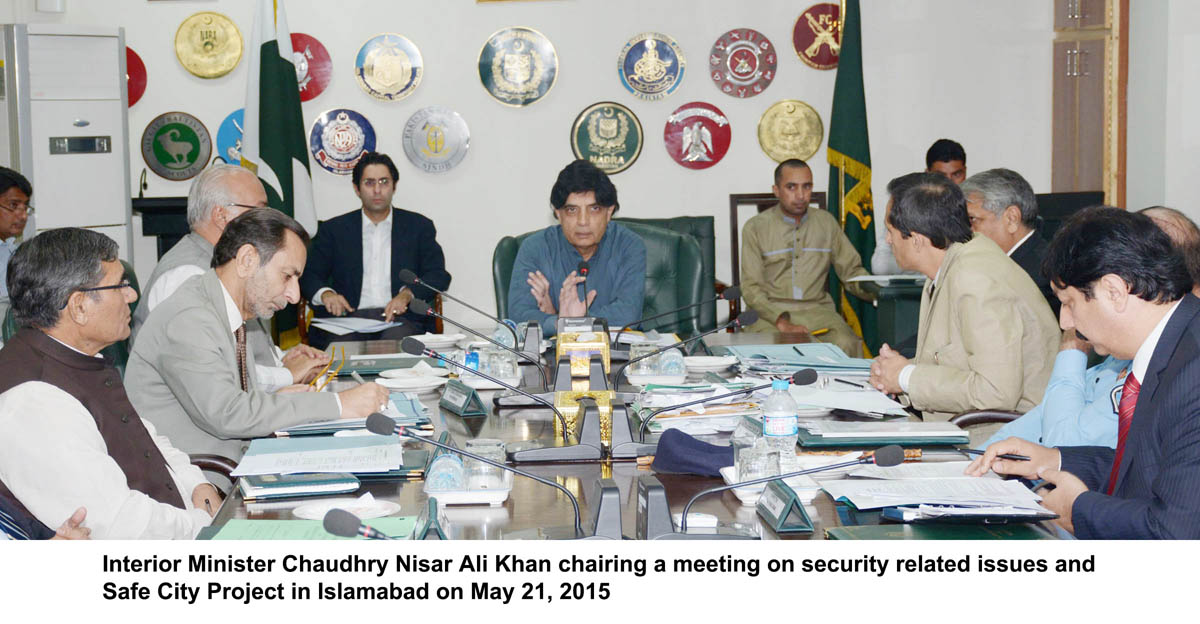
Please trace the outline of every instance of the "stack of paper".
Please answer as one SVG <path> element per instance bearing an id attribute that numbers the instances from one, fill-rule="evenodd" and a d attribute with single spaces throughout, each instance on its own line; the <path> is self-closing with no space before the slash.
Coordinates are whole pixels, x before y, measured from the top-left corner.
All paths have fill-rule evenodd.
<path id="1" fill-rule="evenodd" d="M 314 319 L 311 324 L 333 334 L 341 336 L 356 332 L 367 333 L 377 332 L 402 325 L 401 321 L 389 322 L 378 320 L 351 317 L 324 317 Z"/>
<path id="2" fill-rule="evenodd" d="M 961 478 L 968 479 L 973 478 L 963 473 L 971 461 L 922 461 L 918 462 L 904 463 L 890 467 L 883 467 L 872 464 L 863 465 L 850 471 L 848 476 L 859 478 L 882 479 L 942 479 Z M 985 478 L 1000 478 L 994 472 L 988 472 Z"/>
<path id="3" fill-rule="evenodd" d="M 839 409 L 880 416 L 888 415 L 897 416 L 906 416 L 907 412 L 901 404 L 875 389 L 866 387 L 856 391 L 853 387 L 834 383 L 825 389 L 812 386 L 789 386 L 789 392 L 800 407 L 819 407 L 829 409 Z"/>
<path id="4" fill-rule="evenodd" d="M 644 343 L 665 346 L 673 344 L 679 341 L 678 335 L 673 333 L 660 334 L 656 331 L 652 330 L 645 332 L 634 330 L 627 330 L 618 337 L 619 330 L 610 330 L 610 342 L 616 340 L 618 344 L 623 344 L 627 345 Z"/>
<path id="5" fill-rule="evenodd" d="M 859 446 L 879 446 L 887 444 L 924 445 L 944 445 L 965 444 L 969 441 L 967 432 L 953 424 L 944 422 L 912 422 L 904 420 L 858 422 L 801 420 L 800 424 L 799 441 L 802 446 L 815 447 Z"/>
<path id="6" fill-rule="evenodd" d="M 381 413 L 394 419 L 399 426 L 426 429 L 432 431 L 432 422 L 426 414 L 427 410 L 413 394 L 393 392 L 390 396 L 389 405 Z M 322 435 L 332 435 L 342 431 L 357 430 L 366 430 L 366 418 L 362 419 L 341 419 L 298 425 L 274 432 L 277 437 Z"/>
<path id="7" fill-rule="evenodd" d="M 403 465 L 403 451 L 398 437 L 372 436 L 355 437 L 311 436 L 257 439 L 252 441 L 248 451 L 232 474 L 236 477 L 254 475 L 309 473 L 371 473 L 391 471 Z"/>
<path id="8" fill-rule="evenodd" d="M 871 360 L 849 357 L 836 345 L 825 343 L 807 343 L 792 345 L 741 345 L 728 347 L 729 352 L 737 356 L 742 366 L 748 370 L 773 374 L 789 374 L 799 369 L 811 368 L 821 373 L 864 376 L 869 374 Z"/>
<path id="9" fill-rule="evenodd" d="M 888 507 L 925 505 L 940 507 L 943 514 L 958 513 L 953 508 L 963 508 L 966 514 L 989 515 L 980 509 L 989 510 L 991 516 L 1000 510 L 1016 510 L 1016 515 L 1034 515 L 1051 513 L 1039 504 L 1041 498 L 1018 481 L 980 478 L 961 479 L 935 479 L 853 480 L 823 481 L 822 486 L 831 497 L 840 502 L 846 502 L 861 510 L 876 509 Z"/>
<path id="10" fill-rule="evenodd" d="M 348 473 L 320 473 L 316 474 L 271 475 L 253 475 L 239 481 L 239 486 L 245 501 L 256 501 L 291 498 L 317 496 L 357 491 L 360 485 L 359 479 Z"/>

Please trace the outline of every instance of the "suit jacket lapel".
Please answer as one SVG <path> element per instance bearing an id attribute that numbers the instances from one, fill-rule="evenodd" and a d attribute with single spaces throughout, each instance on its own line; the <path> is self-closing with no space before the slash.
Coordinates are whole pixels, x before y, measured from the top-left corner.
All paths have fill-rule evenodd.
<path id="1" fill-rule="evenodd" d="M 400 257 L 398 251 L 403 234 L 402 230 L 401 215 L 398 209 L 392 208 L 392 222 L 390 248 L 390 268 L 389 279 L 391 290 L 393 297 L 399 290 L 401 285 L 399 282 L 398 274 L 403 265 Z M 414 267 L 414 273 L 417 267 Z"/>
<path id="2" fill-rule="evenodd" d="M 363 270 L 363 236 L 362 231 L 364 215 L 361 207 L 356 213 L 356 218 L 347 220 L 352 231 L 346 233 L 347 247 L 341 257 L 341 265 L 347 273 L 347 282 L 350 286 L 350 292 L 341 293 L 349 301 L 353 302 L 357 309 L 362 292 Z"/>
<path id="3" fill-rule="evenodd" d="M 226 342 L 232 354 L 234 364 L 236 368 L 236 340 L 233 333 L 229 331 L 228 315 L 225 304 L 223 287 L 214 270 L 210 269 L 202 278 L 206 297 L 205 302 L 216 315 L 220 322 L 227 340 Z"/>
<path id="4" fill-rule="evenodd" d="M 1200 300 L 1190 293 L 1185 295 L 1161 334 L 1140 387 L 1137 401 L 1118 475 L 1113 491 L 1117 492 L 1133 460 L 1138 454 L 1138 450 L 1131 446 L 1133 439 L 1142 439 L 1146 434 L 1139 433 L 1136 437 L 1135 432 L 1148 431 L 1153 425 L 1152 420 L 1157 412 L 1155 394 L 1159 387 L 1167 367 L 1171 362 L 1184 332 L 1200 310 Z"/>
<path id="5" fill-rule="evenodd" d="M 923 289 L 919 316 L 917 350 L 918 355 L 923 352 L 923 346 L 932 323 L 932 316 L 934 309 L 934 305 L 940 297 L 941 289 L 933 287 L 933 283 L 930 279 Z M 955 243 L 949 247 L 945 258 L 938 274 L 939 279 L 944 280 L 950 271 L 952 265 L 963 248 L 963 244 Z"/>

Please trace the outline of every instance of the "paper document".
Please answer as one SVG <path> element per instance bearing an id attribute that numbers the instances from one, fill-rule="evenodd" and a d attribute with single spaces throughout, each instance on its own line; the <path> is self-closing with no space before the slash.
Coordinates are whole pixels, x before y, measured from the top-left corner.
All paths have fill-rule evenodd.
<path id="1" fill-rule="evenodd" d="M 923 479 L 974 478 L 964 474 L 964 470 L 972 462 L 968 461 L 924 461 L 920 462 L 906 463 L 890 467 L 882 467 L 871 464 L 862 466 L 851 471 L 848 476 L 861 478 L 880 479 Z M 995 473 L 989 472 L 985 477 L 1000 478 Z"/>
<path id="2" fill-rule="evenodd" d="M 324 330 L 339 336 L 355 332 L 372 333 L 402 325 L 402 321 L 386 322 L 379 320 L 351 317 L 331 317 L 313 319 L 312 324 Z"/>
<path id="3" fill-rule="evenodd" d="M 995 479 L 973 478 L 969 479 L 906 479 L 884 480 L 869 479 L 828 481 L 822 482 L 822 486 L 830 496 L 836 500 L 850 503 L 860 510 L 907 505 L 929 504 L 934 505 L 981 506 L 1008 506 L 1021 509 L 1045 510 L 1038 504 L 1041 498 L 1018 481 L 1010 481 Z"/>
<path id="4" fill-rule="evenodd" d="M 789 386 L 789 393 L 799 406 L 809 406 L 902 416 L 907 414 L 903 406 L 886 395 L 872 388 L 858 390 L 840 384 L 821 389 L 810 386 Z M 841 390 L 842 387 L 850 388 L 850 391 Z"/>
<path id="5" fill-rule="evenodd" d="M 881 422 L 805 421 L 800 424 L 813 435 L 819 435 L 825 438 L 892 438 L 915 437 L 920 438 L 939 437 L 966 437 L 968 433 L 956 425 L 946 422 L 914 422 L 903 420 Z"/>
<path id="6" fill-rule="evenodd" d="M 238 476 L 276 474 L 340 472 L 357 473 L 390 471 L 403 465 L 402 448 L 398 438 L 390 436 L 336 437 L 318 436 L 311 437 L 266 438 L 253 440 L 248 451 L 231 475 Z"/>

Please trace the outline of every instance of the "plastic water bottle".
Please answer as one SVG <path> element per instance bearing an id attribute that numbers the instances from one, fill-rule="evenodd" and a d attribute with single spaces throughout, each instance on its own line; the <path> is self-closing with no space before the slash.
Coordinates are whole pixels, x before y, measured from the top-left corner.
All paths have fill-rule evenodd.
<path id="1" fill-rule="evenodd" d="M 788 380 L 773 380 L 772 391 L 763 404 L 763 438 L 769 450 L 779 452 L 779 463 L 781 472 L 790 472 L 790 467 L 796 464 L 795 450 L 798 434 L 798 407 L 788 390 L 789 384 Z"/>
<path id="2" fill-rule="evenodd" d="M 511 320 L 507 319 L 503 319 L 502 324 L 497 324 L 491 337 L 493 340 L 510 348 L 516 348 L 513 332 L 508 329 L 517 330 L 517 324 Z"/>

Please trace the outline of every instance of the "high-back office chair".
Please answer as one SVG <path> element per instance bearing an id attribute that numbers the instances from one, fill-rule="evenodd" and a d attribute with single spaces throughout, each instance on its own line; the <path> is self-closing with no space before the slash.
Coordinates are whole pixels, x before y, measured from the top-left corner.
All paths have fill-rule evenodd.
<path id="1" fill-rule="evenodd" d="M 100 353 L 107 358 L 111 358 L 116 368 L 123 377 L 130 352 L 130 343 L 128 338 L 104 348 Z M 124 260 L 120 260 L 123 267 L 123 275 L 122 279 L 127 280 L 138 295 L 138 299 L 129 304 L 131 318 L 140 300 L 141 295 L 140 286 L 133 266 Z M 9 307 L 4 316 L 0 331 L 0 335 L 6 343 L 19 329 L 11 307 Z"/>
<path id="2" fill-rule="evenodd" d="M 625 226 L 642 238 L 647 250 L 646 278 L 642 318 L 702 300 L 703 262 L 700 246 L 691 235 L 637 222 L 623 222 Z M 506 236 L 499 241 L 493 254 L 493 278 L 498 314 L 502 318 L 509 318 L 508 296 L 513 265 L 521 242 L 537 231 L 514 236 Z M 700 316 L 685 311 L 676 319 L 666 318 L 655 321 L 653 328 L 660 332 L 671 332 L 689 335 L 701 332 Z M 529 319 L 512 319 L 519 322 Z M 516 287 L 524 287 L 523 281 Z"/>
<path id="3" fill-rule="evenodd" d="M 772 193 L 741 193 L 729 195 L 730 225 L 731 244 L 730 249 L 732 277 L 735 283 L 741 283 L 740 268 L 740 228 L 739 209 L 750 205 L 756 209 L 755 215 L 768 209 L 779 201 Z M 809 209 L 826 209 L 826 194 L 822 192 L 813 192 L 810 200 Z M 741 311 L 740 301 L 733 301 L 731 305 L 731 318 L 735 318 Z"/>

